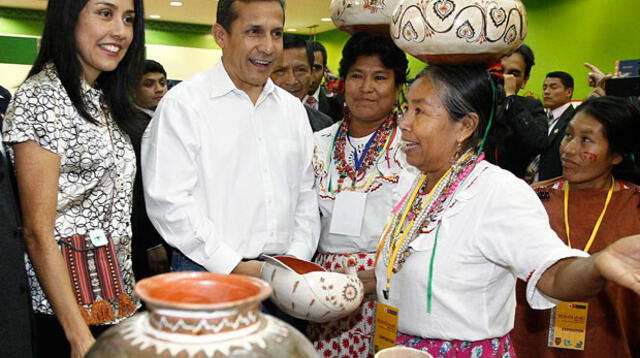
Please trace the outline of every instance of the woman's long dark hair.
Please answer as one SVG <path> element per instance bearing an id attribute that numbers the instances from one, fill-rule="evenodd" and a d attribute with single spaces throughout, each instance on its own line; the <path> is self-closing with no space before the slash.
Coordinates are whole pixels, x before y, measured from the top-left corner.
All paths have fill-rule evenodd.
<path id="1" fill-rule="evenodd" d="M 465 144 L 465 148 L 474 148 L 478 146 L 484 137 L 490 118 L 493 118 L 485 146 L 494 144 L 501 141 L 508 133 L 508 127 L 501 121 L 505 101 L 505 97 L 502 79 L 480 66 L 467 65 L 463 66 L 431 65 L 422 70 L 416 79 L 425 77 L 433 82 L 434 88 L 438 89 L 440 99 L 452 120 L 458 121 L 470 113 L 476 113 L 479 117 L 479 122 L 475 131 Z"/>
<path id="2" fill-rule="evenodd" d="M 88 113 L 81 95 L 81 84 L 82 68 L 77 55 L 76 37 L 75 32 L 79 15 L 89 0 L 49 0 L 46 15 L 44 28 L 38 55 L 35 62 L 28 75 L 30 77 L 40 72 L 46 64 L 50 62 L 54 64 L 61 82 L 74 106 L 83 118 L 92 123 L 97 123 Z M 127 120 L 133 115 L 132 105 L 129 97 L 130 89 L 133 89 L 144 59 L 144 9 L 142 0 L 133 0 L 135 12 L 135 17 L 133 25 L 133 38 L 126 54 L 115 70 L 108 72 L 102 72 L 97 79 L 95 86 L 103 91 L 106 103 L 110 110 L 116 122 L 120 124 Z"/>
<path id="3" fill-rule="evenodd" d="M 640 168 L 639 164 L 640 156 L 640 141 L 638 137 L 640 133 L 640 113 L 637 108 L 624 99 L 619 97 L 607 96 L 588 99 L 579 106 L 577 108 L 574 116 L 580 112 L 584 112 L 598 121 L 603 127 L 603 133 L 608 142 L 609 148 L 609 153 L 622 155 L 623 161 L 613 167 L 613 173 L 614 177 L 640 185 Z"/>

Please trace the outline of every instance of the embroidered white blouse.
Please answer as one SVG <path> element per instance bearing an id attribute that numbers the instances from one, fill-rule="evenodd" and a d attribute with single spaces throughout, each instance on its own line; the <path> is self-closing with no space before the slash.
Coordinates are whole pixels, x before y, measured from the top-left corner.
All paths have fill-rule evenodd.
<path id="1" fill-rule="evenodd" d="M 427 313 L 427 291 L 429 268 L 436 230 L 426 230 L 410 244 L 411 254 L 398 272 L 392 276 L 389 300 L 385 299 L 382 292 L 386 283 L 386 265 L 381 256 L 376 267 L 378 300 L 399 309 L 399 332 L 424 338 L 475 341 L 504 336 L 514 327 L 516 278 L 527 280 L 527 300 L 534 309 L 549 309 L 557 302 L 535 289 L 543 271 L 562 258 L 589 256 L 582 251 L 568 248 L 550 227 L 546 212 L 533 190 L 523 181 L 494 165 L 482 160 L 474 169 L 443 213 L 434 260 L 431 313 Z M 415 175 L 403 170 L 396 193 L 398 201 L 410 188 Z"/>
<path id="2" fill-rule="evenodd" d="M 18 89 L 8 109 L 3 128 L 3 139 L 8 146 L 13 161 L 14 157 L 10 145 L 31 140 L 60 157 L 60 169 L 55 236 L 87 235 L 93 229 L 101 229 L 113 239 L 119 267 L 121 271 L 125 292 L 133 298 L 135 305 L 139 302 L 133 291 L 134 281 L 131 259 L 131 221 L 132 190 L 136 167 L 135 154 L 128 136 L 121 130 L 110 116 L 102 116 L 102 91 L 90 87 L 83 81 L 81 94 L 86 102 L 89 115 L 100 124 L 92 124 L 83 119 L 72 104 L 52 64 L 47 64 L 42 71 L 26 80 Z M 27 257 L 27 270 L 34 311 L 53 315 L 54 313 L 38 281 L 35 271 Z M 88 264 L 91 275 L 96 275 L 96 264 L 91 254 Z M 110 222 L 105 222 L 113 202 L 113 209 Z M 117 313 L 117 301 L 112 299 L 111 305 Z M 113 146 L 110 138 L 109 127 L 113 138 Z M 105 125 L 105 120 L 109 121 L 109 126 Z"/>
<path id="3" fill-rule="evenodd" d="M 319 215 L 312 168 L 313 138 L 306 112 L 300 101 L 268 80 L 255 105 L 246 93 L 235 87 L 220 61 L 216 65 L 181 83 L 164 96 L 142 139 L 142 170 L 147 210 L 150 220 L 163 238 L 191 259 L 211 272 L 228 273 L 244 258 L 255 258 L 262 254 L 289 254 L 309 261 L 316 250 L 319 233 Z"/>
<path id="4" fill-rule="evenodd" d="M 389 150 L 380 154 L 375 164 L 366 171 L 365 175 L 357 178 L 355 191 L 367 193 L 363 222 L 360 236 L 352 236 L 330 233 L 332 215 L 336 194 L 343 190 L 352 190 L 352 182 L 350 178 L 346 178 L 342 187 L 338 189 L 339 174 L 333 158 L 332 146 L 336 133 L 343 121 L 339 121 L 330 127 L 315 133 L 315 139 L 316 145 L 313 158 L 321 217 L 322 227 L 318 251 L 322 253 L 333 253 L 337 254 L 375 252 L 378 241 L 392 209 L 393 189 L 397 182 L 402 168 L 406 166 L 403 154 L 399 148 L 400 130 L 396 130 L 394 137 L 390 142 Z M 345 147 L 346 160 L 354 167 L 354 151 L 361 156 L 368 141 L 373 134 L 360 138 L 350 138 Z"/>

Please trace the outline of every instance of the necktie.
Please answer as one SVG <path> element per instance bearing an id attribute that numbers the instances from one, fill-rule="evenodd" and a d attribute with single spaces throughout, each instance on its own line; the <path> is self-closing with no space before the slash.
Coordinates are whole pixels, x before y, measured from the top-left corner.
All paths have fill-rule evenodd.
<path id="1" fill-rule="evenodd" d="M 306 100 L 306 104 L 310 107 L 317 110 L 318 108 L 318 101 L 313 96 L 309 95 Z"/>

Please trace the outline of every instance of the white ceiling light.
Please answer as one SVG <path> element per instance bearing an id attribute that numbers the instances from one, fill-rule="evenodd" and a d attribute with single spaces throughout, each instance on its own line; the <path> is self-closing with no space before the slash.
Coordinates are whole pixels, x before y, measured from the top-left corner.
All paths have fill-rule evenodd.
<path id="1" fill-rule="evenodd" d="M 324 17 L 326 18 L 321 18 L 321 21 L 324 22 L 330 22 L 333 20 L 330 18 L 328 18 Z"/>
<path id="2" fill-rule="evenodd" d="M 151 14 L 150 13 L 149 18 L 156 19 L 162 18 L 160 17 L 162 16 L 155 14 Z"/>
<path id="3" fill-rule="evenodd" d="M 290 28 L 286 30 L 288 31 L 286 32 L 295 32 L 298 30 L 294 28 Z"/>
<path id="4" fill-rule="evenodd" d="M 183 3 L 179 1 L 171 1 L 169 4 L 169 5 L 177 7 L 183 6 Z"/>

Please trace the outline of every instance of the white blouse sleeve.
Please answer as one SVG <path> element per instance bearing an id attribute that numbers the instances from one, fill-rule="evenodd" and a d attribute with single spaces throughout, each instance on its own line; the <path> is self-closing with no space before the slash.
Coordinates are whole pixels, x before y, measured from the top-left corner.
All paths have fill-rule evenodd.
<path id="1" fill-rule="evenodd" d="M 571 249 L 565 245 L 549 225 L 549 219 L 543 206 L 533 190 L 524 182 L 510 175 L 495 176 L 495 181 L 491 187 L 492 192 L 486 205 L 482 220 L 478 224 L 478 239 L 476 244 L 484 256 L 489 260 L 499 265 L 509 267 L 517 277 L 527 282 L 527 299 L 531 307 L 535 309 L 547 309 L 553 307 L 557 301 L 541 293 L 536 287 L 541 275 L 551 266 L 559 260 L 570 257 L 584 257 L 589 255 L 579 250 Z"/>

